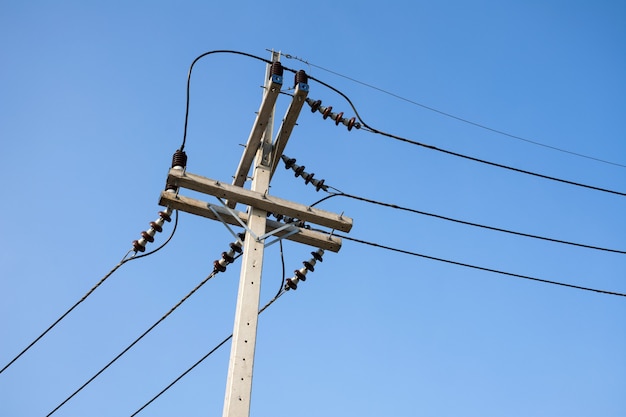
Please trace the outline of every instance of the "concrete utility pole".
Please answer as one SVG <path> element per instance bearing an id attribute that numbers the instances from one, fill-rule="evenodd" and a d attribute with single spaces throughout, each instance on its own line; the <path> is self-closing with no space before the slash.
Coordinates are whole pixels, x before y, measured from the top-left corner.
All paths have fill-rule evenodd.
<path id="1" fill-rule="evenodd" d="M 265 234 L 267 214 L 265 210 L 250 205 L 249 211 L 248 228 L 246 234 L 236 311 L 223 414 L 224 417 L 249 416 L 258 315 L 260 297 L 262 268 L 265 242 L 256 238 Z M 273 106 L 256 155 L 251 190 L 265 195 L 269 194 L 269 187 L 271 172 L 271 157 L 274 110 Z M 269 67 L 266 73 L 266 85 L 265 95 L 271 92 L 271 84 L 277 81 L 270 76 Z M 273 53 L 272 62 L 278 61 L 281 54 Z"/>
<path id="2" fill-rule="evenodd" d="M 220 221 L 226 225 L 242 226 L 246 229 L 230 359 L 227 379 L 223 417 L 249 417 L 252 386 L 252 382 L 264 249 L 268 238 L 287 239 L 337 253 L 341 246 L 341 239 L 324 232 L 314 231 L 267 219 L 267 213 L 287 216 L 335 230 L 350 232 L 353 219 L 275 197 L 269 195 L 269 185 L 307 95 L 308 86 L 304 72 L 297 74 L 291 103 L 282 121 L 276 141 L 272 144 L 272 135 L 275 104 L 283 82 L 279 53 L 272 52 L 272 64 L 266 71 L 263 99 L 233 180 L 232 185 L 176 169 L 170 169 L 166 182 L 178 188 L 184 188 L 218 197 L 222 205 L 216 205 L 169 192 L 161 192 L 160 205 Z M 254 158 L 251 190 L 243 189 Z M 239 212 L 235 208 L 238 203 L 248 205 L 248 213 Z"/>

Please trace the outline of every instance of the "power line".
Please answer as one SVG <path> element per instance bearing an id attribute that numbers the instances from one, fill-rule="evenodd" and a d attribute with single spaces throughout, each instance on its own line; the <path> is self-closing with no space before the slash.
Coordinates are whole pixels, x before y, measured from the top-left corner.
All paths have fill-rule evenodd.
<path id="1" fill-rule="evenodd" d="M 224 339 L 206 354 L 192 365 L 169 384 L 157 394 L 148 401 L 131 415 L 130 417 L 134 417 L 138 414 L 163 394 L 201 363 L 216 351 L 220 348 L 229 340 L 233 337 L 232 333 Z M 259 315 L 264 311 L 271 305 L 281 296 L 287 291 L 282 290 L 272 298 L 264 307 L 259 310 Z"/>
<path id="2" fill-rule="evenodd" d="M 586 248 L 591 249 L 622 254 L 626 254 L 626 251 L 612 249 L 589 245 L 524 233 L 466 221 L 453 218 L 393 204 L 345 193 L 340 190 L 325 183 L 324 179 L 316 179 L 313 173 L 309 173 L 305 171 L 305 167 L 296 164 L 297 160 L 282 154 L 281 159 L 283 160 L 286 169 L 290 169 L 295 172 L 295 177 L 301 176 L 306 183 L 316 187 L 316 191 L 323 190 L 330 194 L 310 205 L 311 208 L 331 198 L 339 196 L 395 209 L 428 216 L 444 220 L 486 229 L 526 237 Z M 336 191 L 331 193 L 329 189 Z"/>
<path id="3" fill-rule="evenodd" d="M 50 416 L 53 414 L 83 389 L 100 375 L 109 367 L 127 352 L 144 337 L 162 322 L 193 294 L 209 280 L 217 274 L 217 270 L 215 270 L 202 281 L 190 292 L 184 297 L 180 301 L 158 320 L 138 337 L 130 344 L 96 373 L 51 411 L 46 417 Z"/>
<path id="4" fill-rule="evenodd" d="M 106 274 L 80 299 L 55 321 L 7 364 L 0 370 L 0 374 L 8 368 L 58 324 L 67 316 L 79 305 L 83 302 L 115 272 L 123 265 L 129 261 L 139 259 L 154 254 L 170 242 L 176 230 L 178 222 L 178 211 L 176 211 L 175 220 L 172 232 L 166 241 L 157 248 L 150 252 L 137 256 L 135 250 L 133 255 L 129 257 L 129 256 L 133 250 L 129 250 L 124 256 L 120 262 L 116 265 Z"/>
<path id="5" fill-rule="evenodd" d="M 581 290 L 594 292 L 622 297 L 626 297 L 625 293 L 614 292 L 586 287 L 528 276 L 474 265 L 426 255 L 406 250 L 391 247 L 339 234 L 335 234 L 337 237 L 358 243 L 391 251 L 432 260 L 479 270 L 524 279 L 560 286 Z"/>
<path id="6" fill-rule="evenodd" d="M 127 262 L 134 258 L 127 258 L 131 251 L 129 251 L 117 265 L 116 265 L 99 281 L 79 300 L 55 321 L 45 330 L 28 345 L 16 356 L 0 370 L 0 374 L 3 372 L 9 367 L 18 359 L 32 347 L 69 314 L 90 295 L 120 267 Z"/>
<path id="7" fill-rule="evenodd" d="M 281 55 L 288 59 L 295 59 L 308 65 L 338 76 L 356 83 L 378 91 L 403 101 L 425 109 L 473 126 L 514 139 L 526 142 L 535 145 L 576 156 L 615 166 L 626 168 L 626 165 L 571 151 L 561 148 L 549 145 L 533 140 L 516 135 L 481 124 L 434 108 L 404 97 L 373 85 L 363 82 L 351 77 L 347 76 L 326 68 L 313 64 L 299 57 L 281 53 Z"/>
<path id="8" fill-rule="evenodd" d="M 547 241 L 590 249 L 615 253 L 622 254 L 626 254 L 626 251 L 590 245 L 578 243 L 531 234 L 480 224 L 453 218 L 414 209 L 374 200 L 341 192 L 336 193 L 332 193 L 311 205 L 314 206 L 324 201 L 333 197 L 344 197 L 373 204 L 413 213 L 432 217 L 461 224 L 515 235 Z"/>
<path id="9" fill-rule="evenodd" d="M 228 253 L 224 251 L 220 260 L 214 261 L 214 270 L 158 320 L 138 337 L 115 357 L 102 368 L 49 413 L 46 417 L 49 417 L 100 375 L 109 367 L 127 352 L 144 337 L 161 323 L 205 284 L 212 278 L 220 272 L 225 272 L 227 265 L 231 263 L 241 255 L 235 253 L 240 253 L 242 244 L 243 234 L 239 234 L 239 240 L 230 244 L 231 249 Z"/>
<path id="10" fill-rule="evenodd" d="M 190 104 L 190 92 L 191 78 L 192 72 L 197 62 L 201 59 L 210 55 L 223 53 L 228 54 L 232 54 L 239 55 L 251 58 L 270 64 L 272 63 L 271 61 L 255 55 L 239 51 L 231 50 L 213 50 L 204 53 L 196 57 L 192 62 L 188 71 L 186 93 L 186 106 L 184 122 L 184 128 L 182 142 L 179 150 L 183 151 L 186 143 L 188 124 Z"/>
<path id="11" fill-rule="evenodd" d="M 378 130 L 368 125 L 362 118 L 354 105 L 347 95 L 329 84 L 309 75 L 308 78 L 334 91 L 345 99 L 354 111 L 356 116 L 359 120 L 370 132 L 418 146 L 481 163 L 517 172 L 545 179 L 568 184 L 580 187 L 614 194 L 626 197 L 626 193 L 589 185 L 533 172 L 505 165 L 462 154 L 419 142 Z M 214 50 L 202 54 L 195 58 L 190 67 L 187 80 L 186 107 L 183 138 L 180 149 L 182 151 L 186 143 L 189 110 L 191 74 L 196 63 L 201 59 L 209 55 L 217 53 L 226 53 L 240 55 L 255 59 L 271 65 L 271 61 L 252 54 L 231 50 Z M 296 70 L 283 66 L 283 69 L 296 74 Z"/>
<path id="12" fill-rule="evenodd" d="M 423 143 L 373 128 L 366 123 L 359 114 L 355 106 L 346 94 L 329 84 L 309 75 L 309 79 L 313 80 L 330 89 L 338 94 L 346 100 L 354 112 L 358 119 L 367 131 L 396 140 L 425 148 L 458 157 L 476 162 L 541 178 L 580 187 L 622 196 L 626 196 L 626 193 L 563 179 L 501 164 L 470 156 Z M 294 72 L 294 70 L 284 67 L 282 67 L 286 70 Z M 307 102 L 311 105 L 312 101 L 307 98 Z M 318 102 L 318 110 L 321 110 Z M 338 115 L 334 115 L 336 118 Z"/>

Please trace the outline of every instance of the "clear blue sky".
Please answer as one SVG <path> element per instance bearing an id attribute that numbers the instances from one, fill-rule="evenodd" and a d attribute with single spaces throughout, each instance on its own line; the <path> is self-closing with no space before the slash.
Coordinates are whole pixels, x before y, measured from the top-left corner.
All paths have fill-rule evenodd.
<path id="1" fill-rule="evenodd" d="M 235 49 L 267 58 L 272 47 L 317 66 L 283 58 L 284 65 L 305 71 L 348 94 L 366 123 L 381 130 L 466 155 L 626 193 L 626 4 L 616 1 L 284 2 L 159 2 L 3 1 L 0 7 L 0 118 L 2 197 L 0 224 L 0 367 L 7 363 L 118 263 L 160 209 L 157 203 L 172 156 L 182 141 L 187 70 L 194 57 L 214 49 Z M 626 298 L 556 286 L 466 268 L 345 241 L 339 254 L 328 253 L 306 282 L 277 301 L 260 317 L 251 412 L 255 416 L 625 416 L 626 408 Z M 487 166 L 362 131 L 350 131 L 305 109 L 285 152 L 329 184 L 351 194 L 486 225 L 626 251 L 626 197 L 563 184 Z M 0 416 L 45 416 L 202 281 L 233 237 L 220 223 L 181 213 L 177 232 L 162 252 L 125 264 L 50 333 L 0 375 Z M 336 197 L 319 206 L 355 219 L 349 236 L 430 256 L 581 286 L 626 293 L 626 255 L 513 236 Z M 240 262 L 202 288 L 149 335 L 53 415 L 62 416 L 126 416 L 134 412 L 232 331 Z M 234 55 L 216 55 L 200 61 L 193 72 L 187 145 L 188 171 L 227 182 L 233 175 L 260 102 L 264 64 Z M 219 416 L 222 412 L 230 343 L 226 345 L 142 412 L 146 416 Z M 472 126 L 324 71 L 320 66 L 467 120 L 551 146 L 618 164 L 613 165 L 539 146 Z M 309 204 L 324 196 L 280 167 L 270 192 L 282 198 Z M 262 304 L 278 290 L 282 276 L 278 244 L 265 251 Z M 340 96 L 313 82 L 308 95 L 352 117 L 353 111 Z M 288 275 L 310 256 L 311 248 L 287 241 L 283 254 Z M 289 99 L 282 95 L 276 111 L 280 119 Z M 151 249 L 162 243 L 173 227 L 168 224 Z"/>

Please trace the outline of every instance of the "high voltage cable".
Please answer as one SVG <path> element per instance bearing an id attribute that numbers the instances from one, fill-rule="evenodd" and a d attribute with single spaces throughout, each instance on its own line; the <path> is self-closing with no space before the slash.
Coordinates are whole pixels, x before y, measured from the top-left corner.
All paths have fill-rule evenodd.
<path id="1" fill-rule="evenodd" d="M 186 295 L 165 314 L 108 363 L 89 379 L 55 408 L 45 417 L 50 416 L 77 394 L 115 362 L 162 322 L 207 282 L 220 272 L 224 272 L 226 270 L 225 265 L 229 264 L 241 256 L 240 253 L 231 259 L 227 258 L 223 252 L 221 261 L 214 261 L 214 270 L 193 289 Z M 232 245 L 241 244 L 241 239 L 231 245 L 231 250 L 234 253 Z"/>
<path id="2" fill-rule="evenodd" d="M 355 106 L 347 95 L 336 88 L 310 75 L 309 78 L 332 90 L 344 98 L 353 110 L 358 119 L 366 129 L 372 133 L 387 137 L 396 140 L 447 154 L 480 163 L 504 169 L 545 179 L 580 187 L 622 196 L 626 196 L 626 193 L 609 189 L 594 186 L 550 176 L 494 162 L 489 161 L 430 145 L 413 140 L 376 129 L 368 125 L 359 114 Z M 294 70 L 284 67 L 285 70 L 294 71 Z"/>
<path id="3" fill-rule="evenodd" d="M 119 263 L 115 266 L 99 281 L 79 300 L 55 321 L 16 356 L 0 370 L 0 373 L 2 373 L 33 346 L 69 314 L 90 295 L 120 267 L 127 262 L 134 258 L 126 258 L 132 250 L 125 255 Z"/>
<path id="4" fill-rule="evenodd" d="M 373 204 L 413 213 L 432 217 L 461 224 L 477 227 L 500 232 L 547 241 L 590 249 L 621 254 L 626 254 L 626 251 L 578 243 L 531 234 L 485 225 L 457 219 L 414 209 L 374 200 L 341 192 L 336 193 L 332 193 L 312 204 L 311 207 L 333 197 L 344 197 Z"/>
<path id="5" fill-rule="evenodd" d="M 60 408 L 89 384 L 94 380 L 115 362 L 127 352 L 144 337 L 160 324 L 162 322 L 190 297 L 220 271 L 214 270 L 193 289 L 157 321 L 145 331 L 123 350 L 95 374 L 69 396 L 50 412 L 46 417 L 51 416 Z"/>
<path id="6" fill-rule="evenodd" d="M 185 371 L 176 378 L 169 384 L 157 394 L 132 414 L 130 417 L 134 417 L 138 414 L 168 390 L 201 363 L 216 351 L 220 348 L 229 340 L 233 337 L 232 333 L 224 339 L 206 354 Z M 275 297 L 270 300 L 264 307 L 260 309 L 258 313 L 260 315 L 264 311 L 287 291 L 282 290 L 277 293 Z"/>
<path id="7" fill-rule="evenodd" d="M 358 80 L 340 73 L 334 71 L 311 63 L 299 57 L 281 53 L 281 55 L 288 59 L 295 59 L 308 65 L 338 76 L 356 83 L 378 91 L 398 99 L 464 123 L 511 138 L 529 143 L 561 152 L 595 161 L 620 167 L 626 168 L 626 165 L 571 151 L 561 148 L 549 145 L 516 135 L 481 124 L 437 109 L 412 100 L 378 87 Z"/>
<path id="8" fill-rule="evenodd" d="M 534 277 L 494 269 L 450 260 L 431 256 L 379 244 L 335 233 L 337 237 L 362 244 L 387 250 L 423 258 L 474 269 L 513 277 L 560 286 L 581 290 L 594 292 L 622 297 L 626 297 L 626 293 L 615 292 L 570 284 Z"/>
<path id="9" fill-rule="evenodd" d="M 178 211 L 176 211 L 175 221 L 172 232 L 169 237 L 161 246 L 150 252 L 137 256 L 129 256 L 133 250 L 129 250 L 124 256 L 120 262 L 116 265 L 106 274 L 80 299 L 55 321 L 7 364 L 0 370 L 0 374 L 8 368 L 40 340 L 51 330 L 75 309 L 79 305 L 83 302 L 99 287 L 115 272 L 123 265 L 129 261 L 139 259 L 155 253 L 169 243 L 175 233 L 178 221 Z"/>
<path id="10" fill-rule="evenodd" d="M 533 172 L 485 160 L 440 148 L 378 130 L 368 125 L 359 114 L 356 108 L 348 96 L 336 88 L 327 83 L 309 75 L 308 78 L 315 81 L 337 93 L 345 99 L 354 111 L 356 116 L 365 128 L 371 132 L 400 141 L 473 161 L 545 179 L 603 192 L 610 193 L 626 197 L 626 193 L 576 182 Z M 186 95 L 186 106 L 183 137 L 180 149 L 182 151 L 186 143 L 190 98 L 190 90 L 191 76 L 194 66 L 200 59 L 212 54 L 219 53 L 226 53 L 240 55 L 255 59 L 266 63 L 271 64 L 270 60 L 244 52 L 231 50 L 214 50 L 202 54 L 195 58 L 190 67 L 188 73 Z M 296 70 L 283 66 L 283 69 L 296 74 Z"/>

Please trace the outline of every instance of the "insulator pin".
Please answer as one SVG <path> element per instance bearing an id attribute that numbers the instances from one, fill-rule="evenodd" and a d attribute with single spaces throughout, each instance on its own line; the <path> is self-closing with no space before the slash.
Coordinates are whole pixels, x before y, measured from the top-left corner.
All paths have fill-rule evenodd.
<path id="1" fill-rule="evenodd" d="M 285 164 L 285 169 L 292 169 L 295 173 L 295 177 L 301 176 L 305 180 L 305 184 L 312 183 L 316 187 L 316 191 L 322 190 L 327 191 L 329 187 L 324 184 L 325 180 L 323 179 L 320 180 L 314 179 L 314 173 L 307 173 L 305 170 L 305 166 L 300 166 L 295 163 L 297 159 L 290 158 L 282 154 L 281 158 Z"/>
<path id="2" fill-rule="evenodd" d="M 295 77 L 295 82 L 294 86 L 296 86 L 299 84 L 308 84 L 308 77 L 305 71 L 304 70 L 300 70 L 296 72 Z"/>
<path id="3" fill-rule="evenodd" d="M 283 69 L 282 65 L 280 61 L 273 61 L 270 68 L 270 75 L 275 75 L 282 76 L 283 74 Z"/>
<path id="4" fill-rule="evenodd" d="M 164 211 L 158 211 L 159 218 L 154 221 L 149 223 L 150 227 L 149 229 L 141 232 L 141 238 L 132 242 L 133 250 L 136 252 L 144 252 L 146 248 L 146 244 L 154 242 L 154 236 L 158 233 L 162 232 L 162 226 L 165 221 L 170 222 L 171 218 L 172 209 L 168 208 Z"/>
<path id="5" fill-rule="evenodd" d="M 147 241 L 151 243 L 154 242 L 154 237 L 147 231 L 142 231 L 141 234 L 143 238 Z M 152 230 L 155 231 L 152 228 L 148 230 Z"/>
<path id="6" fill-rule="evenodd" d="M 184 170 L 186 166 L 187 162 L 187 156 L 185 152 L 179 149 L 174 152 L 172 159 L 172 163 L 171 168 L 175 169 Z M 167 183 L 166 184 L 165 190 L 171 192 L 177 192 L 178 188 L 175 184 Z"/>
<path id="7" fill-rule="evenodd" d="M 319 111 L 322 115 L 323 119 L 325 120 L 330 117 L 333 121 L 334 119 L 336 125 L 342 124 L 346 126 L 349 132 L 354 128 L 359 129 L 362 127 L 361 123 L 357 122 L 355 117 L 348 119 L 343 117 L 344 113 L 342 112 L 336 113 L 332 112 L 332 106 L 322 106 L 321 100 L 313 100 L 307 97 L 306 101 L 311 108 L 311 112 Z"/>
<path id="8" fill-rule="evenodd" d="M 239 232 L 238 236 L 238 240 L 229 244 L 230 248 L 229 252 L 222 252 L 221 259 L 213 261 L 214 272 L 225 272 L 227 265 L 233 263 L 235 259 L 235 254 L 242 253 L 242 243 L 245 237 L 245 234 Z"/>
<path id="9" fill-rule="evenodd" d="M 301 282 L 306 282 L 306 276 L 309 271 L 314 272 L 314 267 L 317 261 L 322 262 L 322 257 L 324 252 L 321 248 L 316 251 L 311 253 L 313 257 L 307 261 L 303 262 L 304 267 L 294 271 L 294 277 L 287 279 L 284 288 L 285 292 L 291 289 L 296 290 L 298 282 L 303 281 Z"/>
<path id="10" fill-rule="evenodd" d="M 322 100 L 317 100 L 310 103 L 311 108 L 311 112 L 314 113 L 318 110 L 322 102 L 320 101 Z"/>
<path id="11" fill-rule="evenodd" d="M 158 213 L 160 217 L 164 220 L 168 222 L 171 222 L 171 209 L 168 208 L 166 211 L 159 211 Z"/>

